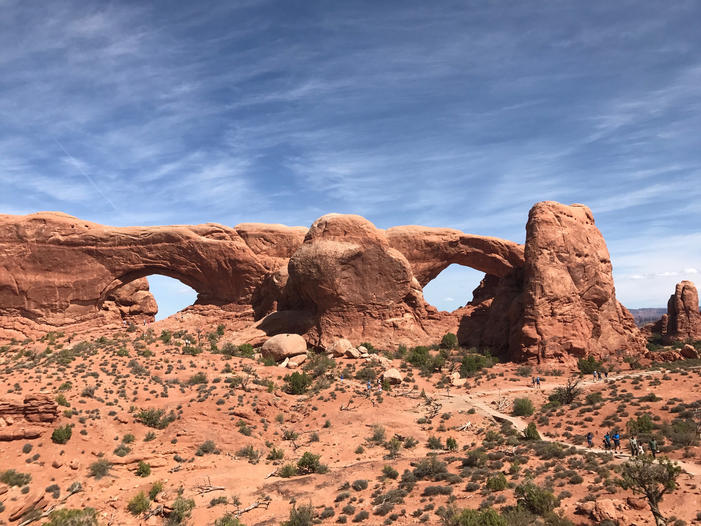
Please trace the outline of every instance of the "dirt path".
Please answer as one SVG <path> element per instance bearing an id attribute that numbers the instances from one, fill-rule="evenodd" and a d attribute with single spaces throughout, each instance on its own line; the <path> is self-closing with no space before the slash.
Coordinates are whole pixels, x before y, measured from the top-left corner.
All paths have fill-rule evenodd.
<path id="1" fill-rule="evenodd" d="M 519 417 L 505 414 L 492 407 L 485 401 L 477 399 L 472 394 L 460 395 L 443 395 L 439 394 L 435 396 L 443 403 L 443 408 L 454 407 L 459 405 L 462 410 L 468 407 L 474 408 L 481 413 L 490 417 L 499 422 L 508 421 L 520 432 L 524 431 L 528 424 L 524 419 Z M 624 452 L 625 448 L 618 452 L 613 453 L 609 451 L 599 448 L 592 448 L 559 440 L 553 440 L 547 437 L 543 437 L 542 441 L 557 443 L 569 447 L 573 447 L 580 451 L 588 451 L 596 453 L 612 453 L 615 459 L 620 462 L 630 459 L 630 455 Z M 680 467 L 692 477 L 697 477 L 701 475 L 701 466 L 697 464 L 678 460 L 674 460 Z M 504 392 L 504 389 L 497 392 Z M 486 394 L 477 392 L 476 394 Z"/>

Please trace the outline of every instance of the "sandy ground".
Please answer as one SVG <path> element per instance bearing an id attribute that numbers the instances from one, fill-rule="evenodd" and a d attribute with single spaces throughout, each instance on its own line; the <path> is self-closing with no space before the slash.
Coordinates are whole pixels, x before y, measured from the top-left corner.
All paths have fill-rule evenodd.
<path id="1" fill-rule="evenodd" d="M 179 494 L 195 503 L 187 524 L 209 525 L 227 513 L 239 514 L 243 524 L 278 524 L 287 518 L 292 506 L 311 503 L 327 524 L 337 523 L 340 517 L 363 524 L 440 524 L 436 511 L 447 505 L 474 508 L 489 504 L 498 509 L 515 503 L 514 488 L 528 477 L 561 497 L 560 511 L 576 524 L 597 524 L 589 516 L 574 514 L 578 501 L 611 499 L 624 524 L 653 525 L 649 509 L 635 509 L 630 502 L 631 493 L 614 486 L 614 466 L 626 460 L 626 455 L 586 450 L 584 436 L 591 428 L 598 447 L 603 430 L 615 419 L 627 442 L 625 422 L 647 412 L 660 427 L 679 415 L 678 404 L 698 405 L 701 381 L 699 370 L 629 372 L 613 375 L 605 382 L 582 381 L 579 403 L 550 412 L 542 409 L 553 389 L 566 383 L 567 375 L 555 376 L 534 369 L 544 380 L 539 391 L 511 364 L 495 365 L 461 387 L 446 387 L 444 372 L 421 378 L 418 370 L 394 360 L 405 376 L 405 383 L 380 393 L 374 384 L 369 396 L 365 380 L 353 378 L 367 363 L 362 359 L 339 359 L 304 396 L 285 393 L 283 377 L 292 372 L 251 358 L 225 356 L 207 351 L 195 356 L 183 354 L 185 336 L 167 343 L 141 336 L 142 328 L 133 333 L 113 332 L 75 352 L 76 341 L 65 337 L 10 346 L 0 352 L 1 397 L 21 398 L 28 393 L 43 392 L 66 398 L 57 422 L 42 425 L 44 431 L 38 439 L 0 442 L 0 472 L 11 469 L 31 475 L 31 482 L 23 487 L 0 486 L 0 524 L 8 524 L 11 513 L 43 496 L 43 509 L 95 507 L 103 525 L 163 524 L 162 516 L 130 515 L 126 504 L 141 491 L 148 493 L 154 483 L 161 480 L 164 490 L 149 504 L 152 512 L 171 505 Z M 699 523 L 701 449 L 664 443 L 665 454 L 678 461 L 685 471 L 679 478 L 679 488 L 663 499 L 662 512 L 692 524 Z M 410 492 L 382 509 L 378 503 L 400 487 L 401 475 L 431 454 L 435 454 L 452 476 L 443 481 L 418 480 Z M 558 458 L 541 458 L 528 443 L 508 434 L 501 424 L 510 421 L 516 433 L 534 420 L 544 440 L 577 447 Z M 285 478 L 278 475 L 285 464 L 297 462 L 306 451 L 318 455 L 328 471 Z M 141 409 L 172 411 L 176 419 L 161 429 L 146 426 L 135 418 Z M 530 418 L 511 415 L 514 398 L 530 398 L 537 410 Z M 463 465 L 463 459 L 481 446 L 487 456 L 478 469 Z M 51 441 L 53 429 L 72 424 L 72 437 L 63 445 Z M 393 457 L 384 443 L 396 436 L 402 441 L 413 436 L 416 446 L 400 447 Z M 503 472 L 510 486 L 502 490 L 486 489 L 486 479 Z M 97 480 L 89 468 L 101 458 L 113 464 L 107 475 Z M 445 446 L 448 438 L 456 440 L 457 450 L 429 449 L 431 436 Z M 150 464 L 151 474 L 142 477 L 135 474 L 140 461 Z M 66 498 L 68 486 L 79 481 L 84 490 Z M 249 445 L 260 457 L 249 462 L 241 450 Z M 587 405 L 587 393 L 602 392 L 602 401 Z M 267 460 L 273 447 L 284 452 L 283 460 Z M 197 453 L 200 446 L 210 439 L 216 451 Z M 58 498 L 45 490 L 55 484 L 61 490 Z M 174 327 L 171 323 L 153 326 L 157 335 L 163 327 Z M 654 392 L 655 401 L 638 400 Z"/>

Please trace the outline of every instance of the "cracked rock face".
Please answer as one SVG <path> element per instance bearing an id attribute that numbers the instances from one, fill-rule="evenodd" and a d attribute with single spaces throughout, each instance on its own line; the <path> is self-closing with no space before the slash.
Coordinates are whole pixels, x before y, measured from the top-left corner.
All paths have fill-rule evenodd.
<path id="1" fill-rule="evenodd" d="M 584 205 L 567 206 L 554 202 L 540 202 L 531 209 L 526 232 L 522 321 L 520 327 L 520 351 L 525 358 L 547 359 L 566 355 L 576 357 L 590 355 L 605 357 L 620 351 L 630 351 L 642 348 L 644 342 L 629 312 L 616 299 L 610 257 L 603 237 L 596 226 L 591 211 Z"/>

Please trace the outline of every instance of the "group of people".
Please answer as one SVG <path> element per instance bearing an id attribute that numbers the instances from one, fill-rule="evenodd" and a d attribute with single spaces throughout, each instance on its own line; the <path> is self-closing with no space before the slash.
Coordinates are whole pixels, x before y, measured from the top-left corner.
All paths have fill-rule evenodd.
<path id="1" fill-rule="evenodd" d="M 600 371 L 596 371 L 596 369 L 593 373 L 593 377 L 594 381 L 601 380 L 602 380 L 602 374 Z M 605 379 L 608 379 L 608 371 L 604 371 L 603 374 Z"/>
<path id="2" fill-rule="evenodd" d="M 606 432 L 603 438 L 604 449 L 608 451 L 612 450 L 617 451 L 621 449 L 621 437 L 617 430 L 612 432 Z M 630 436 L 629 443 L 630 453 L 632 457 L 636 457 L 645 453 L 645 451 L 642 443 L 639 443 L 636 436 Z M 655 438 L 651 437 L 648 442 L 648 448 L 654 459 L 656 458 L 657 448 L 657 442 Z M 589 447 L 593 447 L 594 434 L 590 431 L 586 436 L 587 442 Z"/>
<path id="3" fill-rule="evenodd" d="M 531 378 L 532 382 L 532 387 L 540 389 L 541 378 L 538 376 Z"/>

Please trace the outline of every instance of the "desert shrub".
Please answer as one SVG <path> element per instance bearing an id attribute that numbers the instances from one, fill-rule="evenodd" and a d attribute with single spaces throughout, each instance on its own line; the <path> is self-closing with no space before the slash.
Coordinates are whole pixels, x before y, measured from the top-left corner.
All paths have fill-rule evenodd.
<path id="1" fill-rule="evenodd" d="M 332 370 L 336 367 L 336 362 L 325 354 L 321 353 L 311 355 L 309 359 L 304 363 L 303 370 L 309 373 L 314 378 L 324 375 L 327 371 Z"/>
<path id="2" fill-rule="evenodd" d="M 458 449 L 458 445 L 456 439 L 452 437 L 449 437 L 446 441 L 446 448 L 450 451 L 454 451 Z"/>
<path id="3" fill-rule="evenodd" d="M 173 503 L 171 512 L 166 523 L 167 526 L 174 526 L 184 524 L 184 522 L 191 514 L 192 509 L 195 507 L 195 502 L 191 499 L 185 499 L 182 497 L 178 497 Z"/>
<path id="4" fill-rule="evenodd" d="M 131 448 L 130 448 L 124 444 L 120 444 L 113 452 L 116 456 L 123 457 L 127 455 L 127 454 L 131 452 Z"/>
<path id="5" fill-rule="evenodd" d="M 364 479 L 359 479 L 354 481 L 351 485 L 352 488 L 356 491 L 361 491 L 367 489 L 368 485 L 368 481 Z"/>
<path id="6" fill-rule="evenodd" d="M 108 461 L 104 459 L 99 459 L 91 464 L 89 467 L 89 472 L 91 476 L 98 480 L 109 474 L 112 464 Z"/>
<path id="7" fill-rule="evenodd" d="M 675 419 L 669 424 L 663 426 L 663 435 L 672 442 L 672 444 L 679 446 L 692 446 L 697 444 L 698 440 L 698 430 L 697 425 L 692 419 Z"/>
<path id="8" fill-rule="evenodd" d="M 204 384 L 208 383 L 208 379 L 206 373 L 202 372 L 199 372 L 189 378 L 187 382 L 188 385 L 195 385 Z"/>
<path id="9" fill-rule="evenodd" d="M 70 405 L 65 396 L 61 393 L 55 399 L 57 404 L 64 407 L 70 407 Z"/>
<path id="10" fill-rule="evenodd" d="M 529 398 L 518 398 L 514 400 L 513 411 L 514 416 L 529 416 L 533 414 L 534 410 L 533 404 Z"/>
<path id="11" fill-rule="evenodd" d="M 407 362 L 420 369 L 422 373 L 429 374 L 440 370 L 445 362 L 445 358 L 439 354 L 435 355 L 431 354 L 430 349 L 424 346 L 418 346 L 409 350 L 406 359 Z"/>
<path id="12" fill-rule="evenodd" d="M 556 387 L 549 397 L 550 402 L 556 403 L 562 405 L 571 404 L 580 394 L 581 390 L 578 386 L 579 381 L 577 380 L 573 381 L 568 378 L 566 386 L 562 386 Z"/>
<path id="13" fill-rule="evenodd" d="M 284 458 L 284 452 L 283 450 L 278 448 L 272 447 L 267 457 L 267 460 L 271 460 L 272 461 L 276 460 L 280 460 Z"/>
<path id="14" fill-rule="evenodd" d="M 291 508 L 288 520 L 281 523 L 281 526 L 312 526 L 315 514 L 313 505 L 310 503 L 307 505 L 303 505 L 298 507 L 295 505 Z"/>
<path id="15" fill-rule="evenodd" d="M 536 485 L 533 481 L 527 480 L 515 488 L 515 494 L 518 504 L 538 515 L 543 515 L 553 511 L 559 505 L 559 501 L 553 493 Z"/>
<path id="16" fill-rule="evenodd" d="M 626 424 L 626 428 L 629 434 L 634 435 L 649 433 L 653 430 L 654 426 L 651 416 L 648 414 L 643 414 L 635 418 L 629 420 Z"/>
<path id="17" fill-rule="evenodd" d="M 61 490 L 60 492 L 60 488 L 57 484 L 53 484 L 44 489 L 47 493 L 51 494 L 54 499 L 58 499 L 60 496 Z"/>
<path id="18" fill-rule="evenodd" d="M 220 518 L 215 520 L 214 526 L 244 526 L 233 514 L 228 513 Z"/>
<path id="19" fill-rule="evenodd" d="M 538 433 L 536 425 L 534 422 L 530 422 L 527 426 L 523 433 L 523 437 L 527 440 L 541 440 L 540 434 Z"/>
<path id="20" fill-rule="evenodd" d="M 524 365 L 523 366 L 519 366 L 516 370 L 516 374 L 519 376 L 526 378 L 531 376 L 532 374 L 532 369 L 530 366 Z"/>
<path id="21" fill-rule="evenodd" d="M 452 494 L 453 487 L 449 486 L 426 486 L 423 491 L 422 496 L 448 495 Z"/>
<path id="22" fill-rule="evenodd" d="M 493 491 L 502 491 L 508 487 L 508 483 L 503 473 L 500 473 L 488 478 L 486 484 L 487 488 Z"/>
<path id="23" fill-rule="evenodd" d="M 312 383 L 313 381 L 312 377 L 304 373 L 295 372 L 290 375 L 285 376 L 284 380 L 286 384 L 285 389 L 288 394 L 299 395 L 304 394 Z"/>
<path id="24" fill-rule="evenodd" d="M 446 349 L 454 349 L 458 347 L 458 339 L 456 335 L 452 333 L 446 333 L 442 338 L 440 345 L 441 348 Z"/>
<path id="25" fill-rule="evenodd" d="M 396 479 L 397 478 L 399 474 L 397 470 L 395 470 L 392 466 L 386 465 L 383 468 L 382 472 L 384 476 L 392 479 Z"/>
<path id="26" fill-rule="evenodd" d="M 199 446 L 195 454 L 198 456 L 204 456 L 202 455 L 207 454 L 214 453 L 218 455 L 219 451 L 216 447 L 216 444 L 211 440 L 207 440 Z"/>
<path id="27" fill-rule="evenodd" d="M 143 461 L 138 462 L 138 466 L 136 471 L 136 475 L 140 477 L 145 477 L 149 476 L 151 472 L 151 465 Z"/>
<path id="28" fill-rule="evenodd" d="M 369 512 L 364 510 L 360 511 L 353 517 L 352 522 L 356 523 L 361 522 L 368 519 L 369 517 Z"/>
<path id="29" fill-rule="evenodd" d="M 371 443 L 376 444 L 380 444 L 384 442 L 385 438 L 385 428 L 381 425 L 378 424 L 373 426 L 372 430 L 373 430 L 372 434 L 367 440 Z"/>
<path id="30" fill-rule="evenodd" d="M 485 368 L 491 367 L 497 361 L 491 356 L 471 353 L 464 356 L 461 362 L 460 371 L 461 376 L 466 377 L 474 376 L 476 373 Z"/>
<path id="31" fill-rule="evenodd" d="M 56 428 L 53 432 L 51 438 L 54 443 L 60 444 L 64 444 L 68 442 L 72 435 L 72 429 L 70 424 L 65 424 L 67 425 Z"/>
<path id="32" fill-rule="evenodd" d="M 49 522 L 45 523 L 45 526 L 98 526 L 97 511 L 92 508 L 87 508 L 83 509 L 62 509 L 53 511 L 48 515 Z"/>
<path id="33" fill-rule="evenodd" d="M 429 449 L 438 450 L 443 449 L 443 445 L 439 437 L 433 436 L 428 437 L 427 446 Z"/>
<path id="34" fill-rule="evenodd" d="M 602 392 L 593 392 L 586 395 L 586 403 L 590 405 L 594 405 L 603 401 L 603 397 L 601 393 Z"/>
<path id="35" fill-rule="evenodd" d="M 298 475 L 298 470 L 296 465 L 290 463 L 283 466 L 278 472 L 278 476 L 285 478 L 289 478 Z"/>
<path id="36" fill-rule="evenodd" d="M 602 362 L 598 361 L 592 356 L 587 356 L 589 357 L 578 359 L 578 368 L 582 374 L 591 374 L 595 371 L 602 371 Z"/>
<path id="37" fill-rule="evenodd" d="M 482 448 L 470 451 L 467 455 L 462 461 L 462 465 L 466 467 L 482 467 L 486 465 L 487 459 L 487 455 Z"/>
<path id="38" fill-rule="evenodd" d="M 152 501 L 163 489 L 163 482 L 161 481 L 157 481 L 152 484 L 150 489 L 149 492 L 149 497 Z"/>
<path id="39" fill-rule="evenodd" d="M 172 411 L 166 415 L 165 411 L 162 409 L 141 409 L 135 416 L 136 421 L 153 428 L 159 429 L 163 429 L 176 419 L 176 414 Z"/>
<path id="40" fill-rule="evenodd" d="M 249 444 L 250 445 L 245 446 L 237 451 L 237 455 L 247 459 L 250 463 L 255 464 L 259 461 L 261 455 L 260 451 L 256 450 L 253 445 Z"/>
<path id="41" fill-rule="evenodd" d="M 18 472 L 14 469 L 10 469 L 0 473 L 0 482 L 1 482 L 11 487 L 15 486 L 19 487 L 27 485 L 31 480 L 31 474 L 21 473 Z"/>
<path id="42" fill-rule="evenodd" d="M 314 473 L 323 473 L 327 471 L 327 467 L 320 463 L 320 455 L 315 455 L 310 452 L 305 452 L 302 456 L 297 463 L 298 472 L 301 474 Z"/>
<path id="43" fill-rule="evenodd" d="M 434 480 L 440 480 L 447 472 L 447 468 L 445 463 L 438 460 L 435 456 L 431 455 L 418 462 L 414 468 L 413 475 L 417 480 L 427 479 Z"/>
<path id="44" fill-rule="evenodd" d="M 135 440 L 135 435 L 128 433 L 129 434 L 125 434 L 121 441 L 125 444 L 129 444 L 134 442 Z"/>
<path id="45" fill-rule="evenodd" d="M 143 492 L 139 492 L 137 495 L 130 500 L 127 506 L 127 510 L 133 515 L 137 516 L 148 510 L 150 506 L 150 502 L 147 496 Z"/>
<path id="46" fill-rule="evenodd" d="M 453 507 L 441 512 L 440 511 L 441 522 L 443 526 L 509 526 L 509 523 L 496 510 L 489 508 L 482 510 L 465 509 L 459 510 Z M 529 523 L 512 523 L 515 525 L 521 526 Z"/>

